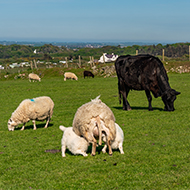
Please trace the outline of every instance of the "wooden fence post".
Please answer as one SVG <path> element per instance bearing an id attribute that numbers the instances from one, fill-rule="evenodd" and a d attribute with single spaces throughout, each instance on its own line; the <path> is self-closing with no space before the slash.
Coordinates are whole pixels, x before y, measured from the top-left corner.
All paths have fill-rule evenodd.
<path id="1" fill-rule="evenodd" d="M 35 59 L 32 61 L 34 61 L 34 65 L 37 70 L 37 64 Z"/>
<path id="2" fill-rule="evenodd" d="M 105 57 L 103 52 L 103 61 L 105 65 Z"/>
<path id="3" fill-rule="evenodd" d="M 81 58 L 79 54 L 79 68 L 81 68 Z"/>
<path id="4" fill-rule="evenodd" d="M 136 50 L 136 55 L 138 55 L 138 50 Z"/>
<path id="5" fill-rule="evenodd" d="M 92 68 L 92 57 L 90 55 L 90 65 Z"/>
<path id="6" fill-rule="evenodd" d="M 164 62 L 164 48 L 162 51 L 162 56 Z"/>
<path id="7" fill-rule="evenodd" d="M 30 61 L 31 70 L 33 70 L 33 63 L 34 62 Z"/>
<path id="8" fill-rule="evenodd" d="M 94 67 L 94 57 L 92 55 L 92 64 Z"/>
<path id="9" fill-rule="evenodd" d="M 67 57 L 65 57 L 66 65 L 67 69 L 68 68 Z"/>

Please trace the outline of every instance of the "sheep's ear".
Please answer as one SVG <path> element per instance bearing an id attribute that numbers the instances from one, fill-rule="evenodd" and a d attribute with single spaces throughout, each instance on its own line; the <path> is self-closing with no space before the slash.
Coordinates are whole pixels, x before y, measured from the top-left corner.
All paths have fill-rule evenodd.
<path id="1" fill-rule="evenodd" d="M 99 99 L 101 95 L 100 95 L 95 98 L 96 100 Z"/>

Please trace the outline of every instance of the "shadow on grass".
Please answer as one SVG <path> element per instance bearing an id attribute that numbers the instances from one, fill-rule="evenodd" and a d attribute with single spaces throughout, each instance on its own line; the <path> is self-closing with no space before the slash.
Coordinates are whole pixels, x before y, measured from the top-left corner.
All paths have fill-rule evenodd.
<path id="1" fill-rule="evenodd" d="M 38 129 L 39 128 L 44 128 L 45 127 L 45 123 L 40 123 L 42 124 L 36 124 L 36 128 Z M 29 125 L 25 125 L 25 126 L 24 130 L 33 129 L 33 124 Z M 21 130 L 22 126 L 20 128 L 20 126 L 16 128 L 14 129 L 16 130 Z M 54 125 L 50 123 L 49 122 L 48 127 L 52 127 Z"/>
<path id="2" fill-rule="evenodd" d="M 60 153 L 61 151 L 61 149 L 48 149 L 44 151 L 47 153 Z M 101 146 L 96 147 L 96 155 L 101 153 L 104 146 L 103 145 Z M 68 149 L 68 147 L 65 152 L 65 154 L 76 156 L 83 156 L 80 154 L 75 155 L 71 153 Z M 89 155 L 91 155 L 92 147 L 92 145 L 89 145 L 88 149 L 86 153 Z M 116 150 L 111 150 L 114 152 L 112 153 L 117 152 L 120 151 L 118 150 L 120 149 Z M 108 152 L 108 148 L 105 154 L 108 154 L 109 156 Z"/>
<path id="3" fill-rule="evenodd" d="M 140 107 L 134 106 L 130 108 L 133 110 L 147 110 L 148 112 L 148 107 Z M 162 108 L 153 107 L 153 112 L 155 110 L 164 111 L 164 109 Z M 114 109 L 123 110 L 123 109 L 122 105 L 121 107 L 113 107 Z M 126 111 L 125 109 L 124 111 Z"/>

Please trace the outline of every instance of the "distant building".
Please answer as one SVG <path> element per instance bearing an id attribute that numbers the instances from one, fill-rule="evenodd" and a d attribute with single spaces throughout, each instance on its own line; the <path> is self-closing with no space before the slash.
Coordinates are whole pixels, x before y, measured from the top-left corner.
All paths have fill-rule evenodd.
<path id="1" fill-rule="evenodd" d="M 5 68 L 1 65 L 0 64 L 0 69 L 3 70 Z"/>
<path id="2" fill-rule="evenodd" d="M 116 60 L 118 57 L 118 55 L 114 55 L 113 53 L 111 54 L 103 53 L 103 54 L 98 61 L 100 63 L 104 63 L 105 60 L 105 64 L 107 62 L 112 62 L 116 61 Z"/>

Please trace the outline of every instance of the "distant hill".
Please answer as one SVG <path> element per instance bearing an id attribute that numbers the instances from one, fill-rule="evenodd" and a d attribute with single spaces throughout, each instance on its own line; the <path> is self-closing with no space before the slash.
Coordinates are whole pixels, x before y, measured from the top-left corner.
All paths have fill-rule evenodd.
<path id="1" fill-rule="evenodd" d="M 69 45 L 56 44 L 44 44 L 40 46 L 35 45 L 29 43 L 24 45 L 16 43 L 8 45 L 5 44 L 6 40 L 0 44 L 0 59 L 21 58 L 38 58 L 38 59 L 56 57 L 70 57 L 87 56 L 93 56 L 99 58 L 104 52 L 109 54 L 113 53 L 118 55 L 135 54 L 137 49 L 139 54 L 150 54 L 155 56 L 162 55 L 162 50 L 165 49 L 165 56 L 170 57 L 176 57 L 189 56 L 189 49 L 190 43 L 180 43 L 161 45 L 163 44 L 151 45 L 137 45 L 125 46 L 125 44 L 121 45 L 110 45 L 95 43 L 94 45 L 85 43 L 74 43 L 74 42 Z"/>

